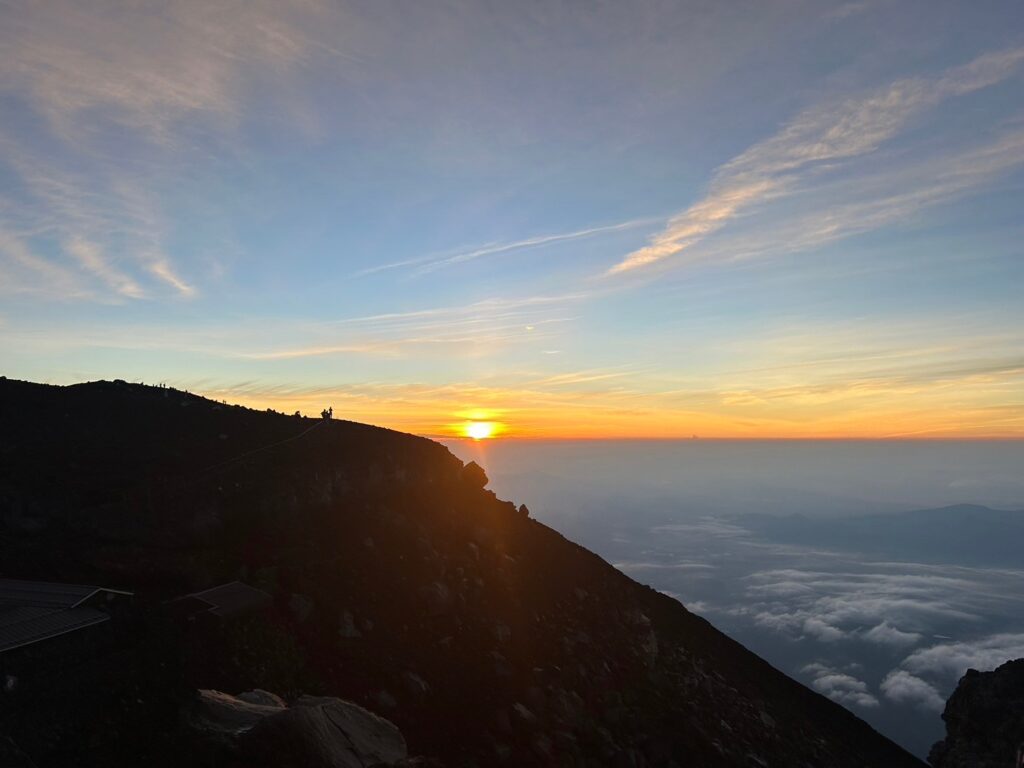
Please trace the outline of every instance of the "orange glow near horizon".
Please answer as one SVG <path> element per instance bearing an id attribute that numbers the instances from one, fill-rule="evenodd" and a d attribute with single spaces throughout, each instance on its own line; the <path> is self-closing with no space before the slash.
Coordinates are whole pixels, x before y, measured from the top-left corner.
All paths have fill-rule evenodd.
<path id="1" fill-rule="evenodd" d="M 263 410 L 268 407 L 282 412 L 315 415 L 330 401 L 336 417 L 435 438 L 476 440 L 481 443 L 496 439 L 715 439 L 1024 439 L 1024 423 L 1015 409 L 995 407 L 1005 381 L 976 383 L 974 392 L 957 390 L 957 408 L 949 407 L 950 386 L 946 381 L 928 386 L 915 385 L 910 393 L 904 385 L 830 393 L 796 387 L 773 391 L 746 392 L 638 393 L 619 390 L 559 391 L 505 387 L 412 385 L 284 392 L 272 390 L 206 389 L 202 395 Z"/>

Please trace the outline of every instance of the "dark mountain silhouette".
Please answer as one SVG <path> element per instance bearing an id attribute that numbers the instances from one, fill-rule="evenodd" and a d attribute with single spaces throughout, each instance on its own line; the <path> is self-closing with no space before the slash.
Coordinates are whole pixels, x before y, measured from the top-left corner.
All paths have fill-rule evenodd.
<path id="1" fill-rule="evenodd" d="M 345 709 L 300 695 L 339 696 L 389 719 L 401 729 L 410 751 L 455 766 L 921 766 L 920 762 L 840 706 L 793 681 L 664 594 L 643 586 L 487 490 L 485 474 L 429 440 L 346 421 L 303 418 L 224 405 L 172 389 L 108 382 L 56 387 L 0 379 L 0 577 L 94 584 L 134 592 L 134 613 L 113 650 L 96 657 L 64 658 L 23 674 L 17 690 L 0 694 L 0 741 L 40 765 L 258 765 L 271 762 L 259 749 L 241 759 L 190 737 L 188 727 L 201 688 L 235 693 L 261 687 L 294 702 L 294 720 Z M 270 604 L 257 613 L 204 626 L 194 598 L 167 601 L 237 580 L 272 596 Z"/>
<path id="2" fill-rule="evenodd" d="M 1018 765 L 1024 760 L 1024 659 L 1017 659 L 1003 664 L 993 671 L 983 672 L 971 669 L 966 672 L 948 701 L 942 716 L 946 724 L 947 736 L 933 747 L 928 760 L 936 768 L 1001 768 Z"/>
<path id="3" fill-rule="evenodd" d="M 882 557 L 957 564 L 1024 568 L 1024 551 L 1019 544 L 1024 538 L 1024 512 L 996 510 L 984 506 L 961 504 L 941 508 L 839 518 L 816 518 L 798 514 L 784 516 L 748 515 L 740 519 L 744 526 L 769 538 L 787 543 L 857 551 Z"/>

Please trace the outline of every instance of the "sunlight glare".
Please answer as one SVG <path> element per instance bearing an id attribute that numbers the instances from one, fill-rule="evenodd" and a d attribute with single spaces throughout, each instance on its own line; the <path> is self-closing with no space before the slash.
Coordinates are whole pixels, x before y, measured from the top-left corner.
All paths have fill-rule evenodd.
<path id="1" fill-rule="evenodd" d="M 493 422 L 470 421 L 466 423 L 464 430 L 467 437 L 477 440 L 491 438 L 494 434 L 495 430 L 495 426 Z"/>

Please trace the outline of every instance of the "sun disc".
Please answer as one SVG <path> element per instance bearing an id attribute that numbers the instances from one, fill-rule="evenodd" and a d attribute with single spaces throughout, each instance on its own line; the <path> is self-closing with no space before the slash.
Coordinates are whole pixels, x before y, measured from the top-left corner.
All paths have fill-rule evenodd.
<path id="1" fill-rule="evenodd" d="M 473 421 L 467 423 L 465 427 L 465 435 L 475 440 L 487 439 L 493 436 L 494 432 L 494 424 L 490 422 L 485 422 Z"/>

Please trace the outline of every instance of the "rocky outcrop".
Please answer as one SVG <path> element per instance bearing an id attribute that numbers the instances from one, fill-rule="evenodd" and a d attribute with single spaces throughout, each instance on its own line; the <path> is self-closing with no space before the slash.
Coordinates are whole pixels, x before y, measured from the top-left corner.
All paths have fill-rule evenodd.
<path id="1" fill-rule="evenodd" d="M 983 672 L 971 669 L 966 672 L 948 701 L 942 716 L 946 724 L 947 737 L 933 746 L 928 761 L 936 768 L 1013 768 L 1024 746 L 1024 658 L 1007 662 L 993 671 Z"/>
<path id="2" fill-rule="evenodd" d="M 244 764 L 255 767 L 280 768 L 361 768 L 403 765 L 407 755 L 405 739 L 394 724 L 350 702 L 332 697 L 301 696 L 289 706 L 275 695 L 259 689 L 233 696 L 215 690 L 201 690 L 191 718 L 191 726 L 205 739 L 230 752 L 235 752 Z"/>

